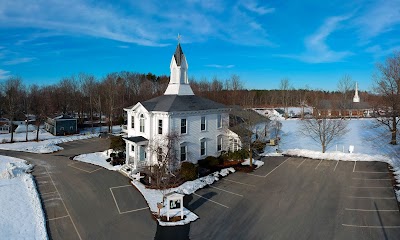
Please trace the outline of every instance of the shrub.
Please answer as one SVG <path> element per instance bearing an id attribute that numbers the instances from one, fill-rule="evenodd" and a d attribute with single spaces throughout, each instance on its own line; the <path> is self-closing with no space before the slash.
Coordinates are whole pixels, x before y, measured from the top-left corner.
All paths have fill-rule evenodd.
<path id="1" fill-rule="evenodd" d="M 205 160 L 208 162 L 208 166 L 213 167 L 219 164 L 220 163 L 218 158 L 211 156 L 207 156 Z"/>
<path id="2" fill-rule="evenodd" d="M 125 158 L 125 154 L 122 150 L 121 152 L 117 152 L 119 153 L 117 154 L 119 158 Z"/>
<path id="3" fill-rule="evenodd" d="M 126 146 L 125 142 L 124 141 L 121 136 L 111 136 L 110 141 L 110 148 L 114 150 L 115 151 L 124 151 Z"/>
<path id="4" fill-rule="evenodd" d="M 188 181 L 193 180 L 197 178 L 197 171 L 196 166 L 192 163 L 188 162 L 184 162 L 181 164 L 180 173 L 181 175 L 184 180 Z"/>
<path id="5" fill-rule="evenodd" d="M 109 162 L 111 161 L 111 158 L 107 158 L 106 161 Z"/>
<path id="6" fill-rule="evenodd" d="M 110 156 L 112 158 L 116 157 L 116 153 L 111 153 Z"/>
<path id="7" fill-rule="evenodd" d="M 249 154 L 247 150 L 243 149 L 233 152 L 227 152 L 220 156 L 222 157 L 219 158 L 222 158 L 224 161 L 229 160 L 243 160 L 249 157 Z"/>

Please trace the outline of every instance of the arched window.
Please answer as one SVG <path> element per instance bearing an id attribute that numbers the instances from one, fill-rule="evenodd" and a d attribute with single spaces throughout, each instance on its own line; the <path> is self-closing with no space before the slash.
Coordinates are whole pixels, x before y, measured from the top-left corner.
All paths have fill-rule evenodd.
<path id="1" fill-rule="evenodd" d="M 145 131 L 145 119 L 143 114 L 141 114 L 140 117 L 140 132 L 144 133 Z"/>

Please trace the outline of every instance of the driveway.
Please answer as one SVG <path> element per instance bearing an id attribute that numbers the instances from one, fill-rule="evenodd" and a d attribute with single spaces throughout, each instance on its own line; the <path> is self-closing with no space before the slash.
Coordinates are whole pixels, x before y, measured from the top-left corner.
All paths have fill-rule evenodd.
<path id="1" fill-rule="evenodd" d="M 201 218 L 189 225 L 174 227 L 159 227 L 152 218 L 143 198 L 137 190 L 131 186 L 127 178 L 118 173 L 89 164 L 69 160 L 70 156 L 107 149 L 109 142 L 105 139 L 95 138 L 61 144 L 65 150 L 51 154 L 34 154 L 19 152 L 0 151 L 0 155 L 7 155 L 22 158 L 36 164 L 33 174 L 36 179 L 46 213 L 49 234 L 52 239 L 281 239 L 400 239 L 400 217 L 399 210 L 392 186 L 392 176 L 386 164 L 377 162 L 353 162 L 312 160 L 299 158 L 271 157 L 264 159 L 265 165 L 251 174 L 237 172 L 222 179 L 216 183 L 193 194 L 185 197 L 185 206 L 197 214 Z"/>

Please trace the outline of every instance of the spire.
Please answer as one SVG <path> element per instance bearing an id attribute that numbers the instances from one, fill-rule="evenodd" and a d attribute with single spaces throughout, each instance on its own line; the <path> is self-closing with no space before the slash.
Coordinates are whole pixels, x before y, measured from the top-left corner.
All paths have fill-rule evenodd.
<path id="1" fill-rule="evenodd" d="M 178 44 L 176 48 L 176 50 L 174 54 L 174 55 L 176 62 L 177 66 L 181 66 L 182 59 L 184 55 L 180 44 L 178 41 Z"/>
<path id="2" fill-rule="evenodd" d="M 358 86 L 356 81 L 355 94 L 353 98 L 353 102 L 356 103 L 360 102 L 360 99 L 358 93 Z"/>
<path id="3" fill-rule="evenodd" d="M 194 94 L 189 84 L 187 70 L 188 72 L 188 65 L 185 56 L 183 52 L 179 41 L 181 36 L 178 34 L 178 43 L 175 52 L 172 57 L 170 65 L 170 72 L 171 70 L 170 80 L 169 84 L 164 94 L 167 95 L 194 95 Z"/>

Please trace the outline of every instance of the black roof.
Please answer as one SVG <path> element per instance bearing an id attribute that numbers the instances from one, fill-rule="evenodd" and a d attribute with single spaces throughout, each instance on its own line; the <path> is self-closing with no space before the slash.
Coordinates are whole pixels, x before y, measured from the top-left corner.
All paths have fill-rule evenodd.
<path id="1" fill-rule="evenodd" d="M 180 67 L 183 58 L 183 54 L 184 56 L 182 49 L 180 45 L 180 43 L 178 43 L 176 50 L 174 54 L 175 59 L 178 67 L 179 65 Z"/>
<path id="2" fill-rule="evenodd" d="M 148 111 L 160 111 L 164 112 L 185 111 L 192 111 L 205 110 L 227 108 L 224 104 L 218 103 L 211 100 L 194 95 L 164 95 L 145 101 L 141 103 Z"/>
<path id="3" fill-rule="evenodd" d="M 148 139 L 147 139 L 142 136 L 134 136 L 136 137 L 131 137 L 125 138 L 126 140 L 137 143 L 138 142 L 148 141 Z"/>

